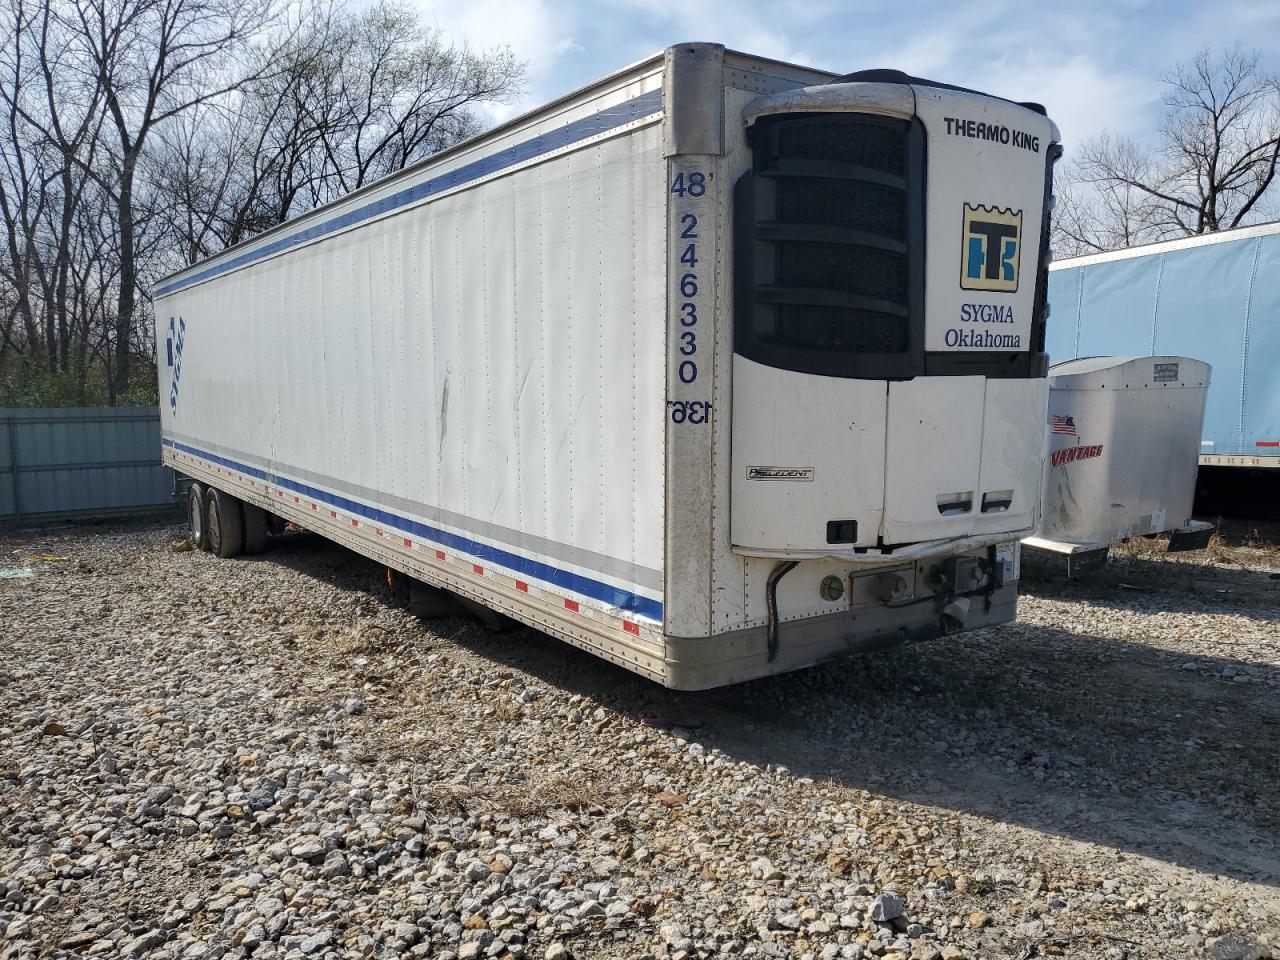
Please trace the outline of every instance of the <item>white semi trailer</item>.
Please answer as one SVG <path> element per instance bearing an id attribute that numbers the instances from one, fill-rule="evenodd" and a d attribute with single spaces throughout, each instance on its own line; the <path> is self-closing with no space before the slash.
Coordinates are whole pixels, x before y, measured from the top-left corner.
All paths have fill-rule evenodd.
<path id="1" fill-rule="evenodd" d="M 798 667 L 834 656 L 1010 620 L 1015 615 L 1018 542 L 1038 524 L 1047 388 L 1044 337 L 1048 212 L 1058 133 L 1042 109 L 884 70 L 841 77 L 699 43 L 680 45 L 167 278 L 156 289 L 164 461 L 191 479 L 192 534 L 221 556 L 260 548 L 268 513 L 318 532 L 421 582 L 478 602 L 674 688 L 705 688 Z"/>

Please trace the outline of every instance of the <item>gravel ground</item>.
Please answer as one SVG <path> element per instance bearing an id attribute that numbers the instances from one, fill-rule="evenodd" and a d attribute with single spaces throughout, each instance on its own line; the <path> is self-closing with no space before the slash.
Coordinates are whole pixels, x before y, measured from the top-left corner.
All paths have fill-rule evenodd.
<path id="1" fill-rule="evenodd" d="M 30 563 L 37 575 L 0 584 L 0 960 L 44 956 L 191 958 L 687 958 L 723 955 L 919 960 L 997 958 L 1280 958 L 1280 585 L 1275 551 L 1222 549 L 1174 561 L 1134 547 L 1106 572 L 1079 584 L 1027 578 L 1019 623 L 704 694 L 674 694 L 529 630 L 493 635 L 462 619 L 423 623 L 390 606 L 378 567 L 313 535 L 285 536 L 265 556 L 233 561 L 173 549 L 178 527 L 113 525 L 0 538 L 0 568 Z"/>

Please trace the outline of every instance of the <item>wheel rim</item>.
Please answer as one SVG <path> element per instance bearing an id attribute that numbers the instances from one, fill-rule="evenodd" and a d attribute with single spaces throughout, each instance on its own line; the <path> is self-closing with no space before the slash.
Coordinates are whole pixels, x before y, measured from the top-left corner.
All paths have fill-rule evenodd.
<path id="1" fill-rule="evenodd" d="M 203 531 L 203 514 L 202 505 L 199 497 L 193 495 L 189 497 L 189 524 L 193 541 L 200 541 Z"/>
<path id="2" fill-rule="evenodd" d="M 208 540 L 211 552 L 215 553 L 219 551 L 221 543 L 220 520 L 218 509 L 214 500 L 210 497 L 210 503 L 206 520 L 206 526 L 205 535 Z"/>

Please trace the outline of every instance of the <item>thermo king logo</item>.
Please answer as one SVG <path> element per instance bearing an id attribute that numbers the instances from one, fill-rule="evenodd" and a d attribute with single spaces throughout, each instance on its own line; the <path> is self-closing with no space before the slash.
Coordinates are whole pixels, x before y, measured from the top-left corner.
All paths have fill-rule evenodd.
<path id="1" fill-rule="evenodd" d="M 754 480 L 788 481 L 811 482 L 814 478 L 814 468 L 798 468 L 763 466 L 748 466 L 747 471 L 747 479 Z"/>
<path id="2" fill-rule="evenodd" d="M 965 203 L 963 210 L 961 289 L 1006 292 L 1016 292 L 1018 287 L 1022 212 Z"/>

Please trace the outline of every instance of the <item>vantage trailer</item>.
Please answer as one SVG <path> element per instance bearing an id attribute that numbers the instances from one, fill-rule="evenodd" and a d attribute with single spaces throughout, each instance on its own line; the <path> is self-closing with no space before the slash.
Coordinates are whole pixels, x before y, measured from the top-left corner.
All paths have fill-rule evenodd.
<path id="1" fill-rule="evenodd" d="M 1065 361 L 1050 367 L 1049 446 L 1042 498 L 1042 523 L 1037 535 L 1023 540 L 1024 546 L 1065 557 L 1068 576 L 1105 565 L 1112 541 L 1170 533 L 1168 551 L 1203 549 L 1212 537 L 1213 525 L 1192 519 L 1198 456 L 1211 370 L 1208 364 L 1188 357 L 1160 356 L 1152 357 L 1096 357 Z"/>
<path id="2" fill-rule="evenodd" d="M 674 688 L 705 688 L 811 664 L 825 658 L 1013 619 L 1020 540 L 1038 524 L 1047 389 L 1044 331 L 1049 194 L 1059 135 L 1041 108 L 882 70 L 842 77 L 701 44 L 682 44 L 168 278 L 156 289 L 164 462 L 190 477 L 193 537 L 222 556 L 260 549 L 270 514 L 309 528 L 414 579 L 512 617 Z"/>

